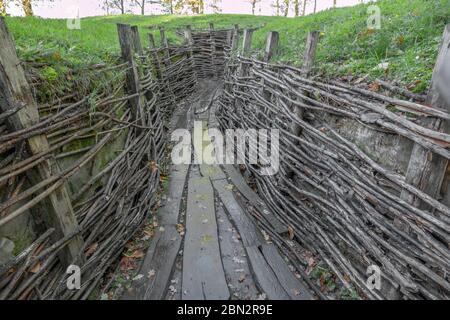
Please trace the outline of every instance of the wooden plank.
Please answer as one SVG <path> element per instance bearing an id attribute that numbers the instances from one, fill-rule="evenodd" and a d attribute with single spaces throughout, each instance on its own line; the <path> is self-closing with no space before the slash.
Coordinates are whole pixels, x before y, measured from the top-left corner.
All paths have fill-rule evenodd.
<path id="1" fill-rule="evenodd" d="M 264 241 L 262 236 L 253 223 L 245 213 L 237 202 L 235 198 L 232 190 L 233 186 L 228 184 L 227 180 L 216 180 L 212 182 L 215 189 L 225 208 L 233 220 L 238 230 L 245 247 L 246 246 L 250 246 L 261 245 Z"/>
<path id="2" fill-rule="evenodd" d="M 291 298 L 284 289 L 276 276 L 259 249 L 259 246 L 251 246 L 245 248 L 251 265 L 252 271 L 262 291 L 266 294 L 268 299 L 273 300 L 288 300 Z"/>
<path id="3" fill-rule="evenodd" d="M 123 295 L 122 300 L 162 300 L 165 296 L 174 264 L 182 243 L 182 238 L 174 225 L 164 226 L 157 230 L 139 272 L 140 277 L 132 283 L 131 288 Z"/>
<path id="4" fill-rule="evenodd" d="M 15 45 L 8 31 L 3 17 L 0 17 L 0 98 L 0 107 L 2 112 L 7 112 L 19 106 L 24 106 L 12 116 L 8 118 L 7 124 L 14 132 L 37 124 L 40 120 L 37 105 L 32 93 L 31 88 L 26 79 L 25 73 L 17 56 Z M 74 233 L 79 228 L 68 193 L 64 184 L 53 192 L 45 199 L 39 203 L 46 223 L 49 227 L 53 227 L 56 231 L 53 237 L 54 242 L 63 237 Z M 83 241 L 81 235 L 73 238 L 61 252 L 59 257 L 64 267 L 74 263 L 80 263 L 84 262 Z M 59 174 L 58 166 L 51 157 L 39 164 L 36 169 L 27 171 L 31 183 L 36 184 L 53 176 Z M 45 135 L 35 135 L 27 140 L 27 146 L 32 155 L 45 152 L 50 148 Z"/>
<path id="5" fill-rule="evenodd" d="M 186 231 L 184 248 L 183 265 L 182 300 L 228 300 L 230 296 L 221 259 L 220 250 L 218 239 L 218 232 L 215 212 L 214 195 L 212 187 L 209 179 L 200 177 L 195 171 L 189 181 L 186 218 Z"/>
<path id="6" fill-rule="evenodd" d="M 303 285 L 294 275 L 289 268 L 287 264 L 283 259 L 278 251 L 273 244 L 266 244 L 261 247 L 262 252 L 267 262 L 273 271 L 283 288 L 287 292 L 291 299 L 296 300 L 312 300 L 313 298 L 306 286 Z"/>
<path id="7" fill-rule="evenodd" d="M 181 204 L 183 192 L 186 184 L 186 180 L 189 169 L 189 165 L 172 165 L 171 169 L 171 173 L 169 183 L 169 188 L 166 194 L 167 195 L 167 199 L 163 207 L 159 210 L 158 217 L 159 220 L 162 225 L 172 224 L 174 225 L 178 223 Z"/>
<path id="8" fill-rule="evenodd" d="M 448 164 L 448 160 L 415 143 L 411 156 L 406 175 L 406 182 L 414 186 L 435 198 L 439 198 L 442 185 Z M 437 60 L 434 69 L 430 89 L 427 98 L 427 103 L 434 107 L 450 110 L 450 104 L 445 98 L 448 88 L 448 83 L 443 79 L 441 74 L 445 68 L 445 61 L 450 60 L 450 23 L 445 28 Z M 430 118 L 420 119 L 420 124 L 425 127 L 441 132 L 450 133 L 450 124 L 446 121 Z M 421 201 L 406 190 L 402 190 L 401 197 L 402 199 L 415 206 L 428 209 Z M 399 226 L 402 224 L 396 221 Z M 439 87 L 447 88 L 443 90 Z"/>
<path id="9" fill-rule="evenodd" d="M 288 228 L 284 225 L 276 218 L 256 192 L 251 189 L 246 182 L 243 177 L 236 169 L 233 165 L 224 165 L 225 171 L 233 184 L 237 189 L 248 201 L 256 210 L 260 212 L 271 225 L 276 233 L 281 234 L 288 232 Z"/>

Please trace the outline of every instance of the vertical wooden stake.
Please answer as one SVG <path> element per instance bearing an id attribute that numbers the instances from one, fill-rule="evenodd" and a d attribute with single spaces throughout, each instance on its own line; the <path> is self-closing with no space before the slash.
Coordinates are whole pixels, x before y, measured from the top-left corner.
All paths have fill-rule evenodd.
<path id="1" fill-rule="evenodd" d="M 245 29 L 244 30 L 243 47 L 242 51 L 242 55 L 246 57 L 250 52 L 251 50 L 252 38 L 254 30 L 252 29 L 247 29 L 249 28 Z"/>
<path id="2" fill-rule="evenodd" d="M 134 43 L 133 38 L 134 38 L 132 29 L 130 25 L 122 24 L 117 24 L 118 33 L 121 50 L 122 59 L 126 62 L 128 62 L 130 67 L 127 71 L 126 78 L 126 90 L 128 94 L 139 94 L 140 92 L 139 75 L 137 66 L 134 57 L 134 49 L 133 51 Z M 142 124 L 145 125 L 145 121 L 143 111 L 143 105 L 141 102 L 141 95 L 135 97 L 128 100 L 128 103 L 131 110 L 133 122 L 141 117 Z"/>
<path id="3" fill-rule="evenodd" d="M 187 43 L 189 47 L 189 51 L 188 55 L 189 59 L 191 59 L 192 72 L 196 80 L 197 83 L 198 81 L 198 77 L 195 68 L 195 63 L 194 54 L 193 50 L 194 42 L 192 34 L 192 29 L 190 25 L 187 25 L 184 31 L 184 35 L 186 42 Z"/>
<path id="4" fill-rule="evenodd" d="M 231 48 L 234 52 L 237 48 L 239 43 L 239 26 L 237 23 L 234 27 L 232 42 Z"/>
<path id="5" fill-rule="evenodd" d="M 264 62 L 269 62 L 273 58 L 276 53 L 278 47 L 279 39 L 279 33 L 275 31 L 272 31 L 268 33 L 267 38 L 265 52 L 264 58 Z M 266 100 L 270 100 L 271 98 L 271 94 L 266 90 L 265 89 L 265 83 L 263 78 L 261 81 L 261 92 L 263 96 Z"/>
<path id="6" fill-rule="evenodd" d="M 133 45 L 136 53 L 140 56 L 144 55 L 143 54 L 143 48 L 141 44 L 141 40 L 140 38 L 138 26 L 132 26 L 131 29 L 133 37 Z"/>
<path id="7" fill-rule="evenodd" d="M 155 50 L 157 49 L 155 43 L 154 36 L 152 33 L 148 33 L 148 37 L 150 50 L 150 54 L 152 58 L 152 64 L 157 78 L 160 82 L 162 80 L 161 67 L 161 62 L 159 58 L 158 54 Z"/>
<path id="8" fill-rule="evenodd" d="M 439 196 L 448 163 L 448 160 L 415 143 L 411 156 L 406 175 L 406 182 L 414 186 L 435 198 L 439 198 Z M 444 99 L 445 91 L 438 88 L 445 87 L 448 89 L 449 84 L 444 82 L 441 78 L 441 73 L 445 70 L 444 68 L 450 59 L 450 24 L 445 27 L 440 49 L 433 73 L 431 85 L 426 102 L 433 107 L 441 108 L 450 111 L 450 103 Z M 450 133 L 450 124 L 446 121 L 430 118 L 426 118 L 420 121 L 420 125 L 442 132 Z M 424 204 L 406 190 L 402 190 L 401 198 L 414 206 L 426 208 Z"/>
<path id="9" fill-rule="evenodd" d="M 151 49 L 155 49 L 156 47 L 154 36 L 152 33 L 148 33 L 149 48 Z"/>
<path id="10" fill-rule="evenodd" d="M 246 28 L 248 29 L 244 29 L 244 36 L 243 41 L 242 56 L 244 57 L 248 57 L 251 51 L 252 37 L 254 31 L 255 30 L 251 29 Z M 241 63 L 239 75 L 242 77 L 247 75 L 247 73 L 248 69 L 246 64 L 245 63 Z"/>
<path id="11" fill-rule="evenodd" d="M 165 50 L 166 65 L 169 65 L 170 63 L 170 53 L 168 41 L 165 33 L 165 29 L 163 27 L 159 27 L 161 44 L 162 48 L 166 49 Z"/>
<path id="12" fill-rule="evenodd" d="M 4 19 L 0 16 L 0 108 L 4 113 L 20 105 L 25 105 L 15 115 L 8 118 L 8 126 L 13 130 L 20 130 L 37 124 L 40 120 L 37 105 L 16 52 L 15 45 L 7 29 Z M 45 199 L 40 202 L 46 225 L 55 228 L 54 241 L 74 233 L 79 227 L 64 183 Z M 80 264 L 84 262 L 83 241 L 82 236 L 75 236 L 61 252 L 59 256 L 63 266 L 66 267 L 71 264 Z M 59 174 L 56 163 L 51 157 L 39 164 L 35 169 L 27 171 L 30 181 L 35 184 Z M 27 140 L 28 149 L 32 155 L 45 152 L 50 148 L 45 135 L 34 135 Z"/>
<path id="13" fill-rule="evenodd" d="M 304 57 L 302 71 L 302 76 L 307 77 L 310 75 L 315 59 L 317 47 L 319 41 L 320 35 L 320 31 L 312 31 L 308 33 Z M 300 135 L 301 131 L 301 127 L 294 123 L 291 126 L 291 132 L 295 135 Z M 304 112 L 303 108 L 295 107 L 295 113 L 299 118 L 303 118 L 303 114 Z"/>
<path id="14" fill-rule="evenodd" d="M 278 49 L 279 37 L 279 33 L 275 31 L 268 32 L 264 59 L 265 62 L 269 62 L 276 53 L 277 47 Z"/>
<path id="15" fill-rule="evenodd" d="M 210 42 L 211 44 L 211 58 L 213 70 L 214 74 L 213 74 L 215 78 L 218 78 L 218 73 L 216 62 L 216 45 L 214 29 L 214 25 L 213 23 L 209 23 Z"/>

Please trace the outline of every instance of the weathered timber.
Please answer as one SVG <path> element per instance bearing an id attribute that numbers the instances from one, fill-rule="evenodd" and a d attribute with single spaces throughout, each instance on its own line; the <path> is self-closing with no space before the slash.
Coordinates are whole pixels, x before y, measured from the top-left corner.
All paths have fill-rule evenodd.
<path id="1" fill-rule="evenodd" d="M 133 36 L 133 32 L 130 25 L 122 24 L 117 24 L 117 28 L 118 32 L 120 47 L 121 47 L 122 59 L 129 64 L 129 68 L 126 74 L 126 90 L 128 94 L 139 94 L 134 97 L 129 99 L 128 102 L 134 121 L 141 119 L 142 125 L 146 125 L 143 119 L 143 113 L 144 105 L 143 96 L 140 95 L 139 75 L 137 66 L 136 62 L 134 58 L 134 49 L 135 39 L 139 36 Z"/>
<path id="2" fill-rule="evenodd" d="M 275 31 L 272 31 L 268 33 L 267 38 L 265 50 L 264 59 L 263 61 L 268 62 L 276 55 L 278 47 L 279 39 L 279 33 Z"/>
<path id="3" fill-rule="evenodd" d="M 234 52 L 236 50 L 239 44 L 239 25 L 237 24 L 235 25 L 234 26 L 232 40 L 231 48 Z"/>
<path id="4" fill-rule="evenodd" d="M 413 149 L 406 175 L 406 182 L 416 187 L 424 192 L 434 198 L 439 198 L 444 177 L 449 160 L 434 153 L 430 150 L 416 143 Z M 443 92 L 439 88 L 439 82 L 443 81 L 440 76 L 444 65 L 444 61 L 450 59 L 450 25 L 446 25 L 437 60 L 434 68 L 431 85 L 427 98 L 427 103 L 434 107 L 450 111 L 450 106 L 449 102 L 445 101 Z M 430 118 L 421 119 L 421 125 L 436 131 L 441 132 L 450 133 L 450 126 L 448 122 L 440 119 Z M 423 202 L 408 191 L 402 190 L 401 198 L 416 206 L 424 206 Z M 448 83 L 443 85 L 448 87 Z"/>
<path id="5" fill-rule="evenodd" d="M 220 254 L 217 224 L 215 212 L 214 195 L 211 183 L 208 178 L 201 178 L 198 173 L 194 172 L 189 180 L 188 190 L 186 218 L 186 232 L 183 256 L 183 267 L 182 300 L 228 300 L 230 295 L 226 281 Z"/>
<path id="6" fill-rule="evenodd" d="M 24 106 L 8 119 L 8 125 L 12 131 L 19 131 L 35 125 L 40 121 L 36 102 L 26 78 L 25 73 L 17 56 L 14 43 L 7 29 L 4 18 L 0 17 L 0 71 L 0 107 L 3 112 L 7 112 L 19 106 Z M 54 241 L 77 231 L 78 226 L 67 190 L 63 184 L 49 194 L 44 200 L 40 202 L 45 220 L 49 227 L 55 228 Z M 34 185 L 59 174 L 58 167 L 54 159 L 48 158 L 40 162 L 35 169 L 27 171 L 28 177 Z M 74 263 L 83 263 L 84 255 L 81 251 L 84 242 L 80 236 L 75 236 L 60 253 L 60 260 L 64 266 Z M 29 137 L 27 141 L 28 149 L 32 155 L 43 153 L 50 149 L 45 135 L 38 134 Z"/>
<path id="7" fill-rule="evenodd" d="M 306 46 L 304 54 L 302 72 L 302 76 L 308 77 L 311 73 L 315 58 L 316 54 L 317 45 L 319 41 L 320 35 L 320 31 L 312 31 L 308 33 Z M 301 132 L 301 128 L 297 124 L 293 123 L 291 127 L 291 132 L 296 135 L 299 135 Z M 294 112 L 299 118 L 303 118 L 304 110 L 303 108 L 297 106 L 294 108 Z"/>

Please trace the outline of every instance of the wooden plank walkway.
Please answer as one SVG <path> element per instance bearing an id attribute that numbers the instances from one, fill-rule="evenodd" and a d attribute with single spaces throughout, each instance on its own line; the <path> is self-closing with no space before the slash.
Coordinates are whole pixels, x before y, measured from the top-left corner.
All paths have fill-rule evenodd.
<path id="1" fill-rule="evenodd" d="M 213 189 L 210 180 L 205 177 L 200 177 L 200 174 L 194 170 L 189 181 L 187 206 L 186 217 L 186 232 L 184 249 L 182 291 L 182 300 L 228 300 L 230 296 L 226 281 L 222 264 L 218 236 L 218 231 L 215 210 L 215 205 Z"/>
<path id="2" fill-rule="evenodd" d="M 157 230 L 155 236 L 139 273 L 145 275 L 152 271 L 152 277 L 144 277 L 134 282 L 131 290 L 125 294 L 124 299 L 160 300 L 168 297 L 168 287 L 172 282 L 171 289 L 179 292 L 171 298 L 186 300 L 217 300 L 266 298 L 276 300 L 294 299 L 299 300 L 314 298 L 306 286 L 292 273 L 287 264 L 274 245 L 267 242 L 247 211 L 246 206 L 252 206 L 273 226 L 277 233 L 283 234 L 288 230 L 269 210 L 262 200 L 246 183 L 242 176 L 233 166 L 203 165 L 172 165 L 169 187 L 166 193 L 166 200 L 158 215 L 161 228 Z M 184 109 L 175 114 L 171 126 L 172 130 L 182 127 L 192 131 L 193 120 L 202 121 L 210 127 L 216 127 L 214 98 L 222 85 L 209 81 L 200 86 L 198 92 L 193 96 L 200 97 L 196 102 L 183 104 Z M 236 197 L 237 191 L 248 201 L 243 207 Z M 185 233 L 179 235 L 177 224 L 185 222 Z M 174 268 L 175 261 L 182 262 L 182 271 Z M 186 208 L 183 207 L 183 196 L 187 198 Z M 185 221 L 179 217 L 186 211 Z M 200 141 L 203 146 L 211 141 Z M 176 275 L 180 281 L 173 279 Z"/>

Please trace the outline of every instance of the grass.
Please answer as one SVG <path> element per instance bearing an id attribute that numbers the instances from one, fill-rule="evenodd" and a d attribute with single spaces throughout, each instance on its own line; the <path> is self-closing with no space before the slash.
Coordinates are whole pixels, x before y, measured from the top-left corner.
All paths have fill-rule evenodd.
<path id="1" fill-rule="evenodd" d="M 116 62 L 119 51 L 116 28 L 116 23 L 126 23 L 139 26 L 143 43 L 147 43 L 145 34 L 149 31 L 148 26 L 165 26 L 168 38 L 172 42 L 181 42 L 175 33 L 176 29 L 190 24 L 195 28 L 207 28 L 209 22 L 214 22 L 216 28 L 230 27 L 237 23 L 241 26 L 262 26 L 254 34 L 253 49 L 257 55 L 263 51 L 267 32 L 274 30 L 279 31 L 281 36 L 279 52 L 274 61 L 298 65 L 302 63 L 302 54 L 308 30 L 321 30 L 322 36 L 318 50 L 316 67 L 318 71 L 330 76 L 350 75 L 359 76 L 381 77 L 408 85 L 416 92 L 423 92 L 427 87 L 430 80 L 444 26 L 450 22 L 450 0 L 381 0 L 376 3 L 381 9 L 381 29 L 372 31 L 367 30 L 367 5 L 359 5 L 355 7 L 332 9 L 304 17 L 292 18 L 243 15 L 157 16 L 136 16 L 130 15 L 84 18 L 81 23 L 82 30 L 68 30 L 65 20 L 32 18 L 7 18 L 7 23 L 17 43 L 19 54 L 24 60 L 34 59 L 38 52 L 46 67 L 39 69 L 40 76 L 50 85 L 51 91 L 65 86 L 73 80 L 74 75 L 82 75 L 86 78 L 81 81 L 90 82 L 97 74 L 84 72 L 87 65 L 101 63 L 111 64 Z M 377 68 L 378 64 L 387 62 L 389 66 L 388 70 Z M 158 41 L 157 32 L 153 31 Z"/>

